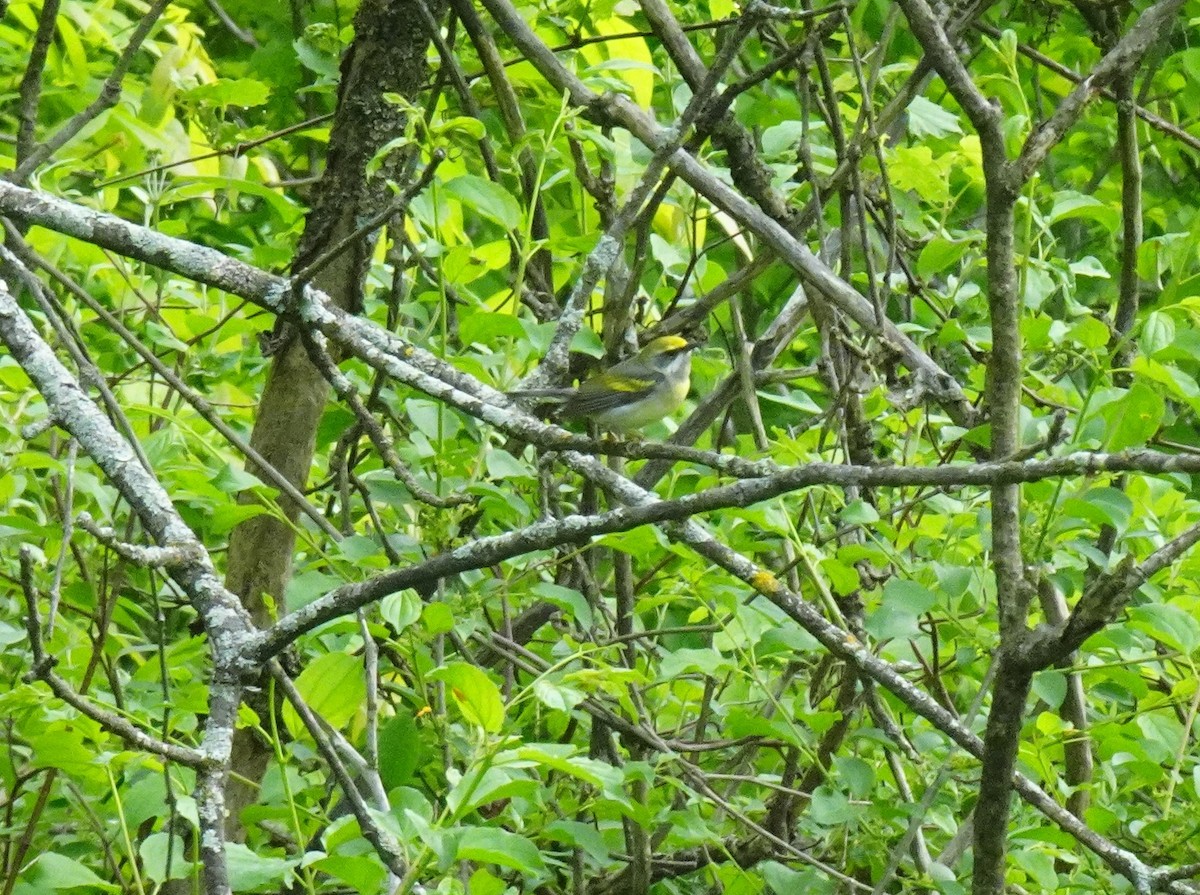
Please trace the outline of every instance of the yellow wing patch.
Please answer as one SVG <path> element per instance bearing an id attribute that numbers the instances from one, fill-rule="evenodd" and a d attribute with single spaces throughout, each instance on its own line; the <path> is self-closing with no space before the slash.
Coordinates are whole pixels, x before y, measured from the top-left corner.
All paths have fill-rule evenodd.
<path id="1" fill-rule="evenodd" d="M 649 380 L 630 378 L 620 378 L 615 377 L 604 382 L 604 386 L 614 391 L 630 393 L 643 391 L 651 387 L 654 383 Z"/>

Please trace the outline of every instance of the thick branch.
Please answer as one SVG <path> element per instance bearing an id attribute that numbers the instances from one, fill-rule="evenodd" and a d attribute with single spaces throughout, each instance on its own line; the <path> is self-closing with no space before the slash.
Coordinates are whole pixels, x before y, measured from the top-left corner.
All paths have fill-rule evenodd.
<path id="1" fill-rule="evenodd" d="M 1030 178 L 1049 152 L 1075 124 L 1094 94 L 1120 77 L 1133 71 L 1150 48 L 1164 37 L 1183 5 L 1183 0 L 1162 0 L 1145 12 L 1137 22 L 1103 58 L 1086 78 L 1066 97 L 1058 103 L 1052 116 L 1029 136 L 1018 159 L 1013 162 L 1014 185 L 1022 184 Z"/>
<path id="2" fill-rule="evenodd" d="M 179 548 L 181 562 L 171 566 L 171 575 L 189 597 L 201 617 L 217 649 L 232 657 L 239 654 L 245 637 L 248 620 L 235 597 L 223 588 L 200 541 L 179 517 L 165 491 L 147 470 L 135 461 L 132 450 L 90 400 L 34 328 L 4 284 L 0 280 L 0 339 L 39 389 L 55 422 L 75 437 L 84 451 L 94 460 L 137 514 L 140 522 L 160 546 Z"/>
<path id="3" fill-rule="evenodd" d="M 941 22 L 925 0 L 898 0 L 915 36 L 925 51 L 925 58 L 931 63 L 979 133 L 983 142 L 991 141 L 1003 146 L 1001 127 L 1003 119 L 1000 109 L 987 99 L 976 85 L 954 48 Z"/>

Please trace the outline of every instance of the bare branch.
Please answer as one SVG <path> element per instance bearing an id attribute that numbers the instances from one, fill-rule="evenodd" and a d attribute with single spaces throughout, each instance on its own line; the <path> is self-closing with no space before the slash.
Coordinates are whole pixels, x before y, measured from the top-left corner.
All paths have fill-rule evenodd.
<path id="1" fill-rule="evenodd" d="M 895 349 L 919 377 L 924 377 L 928 388 L 957 420 L 972 421 L 975 412 L 957 383 L 890 321 L 877 321 L 873 305 L 842 280 L 783 226 L 709 171 L 693 155 L 677 149 L 668 158 L 671 169 L 708 200 L 746 225 L 801 274 L 811 289 L 817 290 L 869 333 Z M 551 84 L 570 95 L 571 101 L 583 107 L 586 115 L 600 123 L 619 123 L 655 152 L 671 143 L 672 135 L 622 95 L 595 95 L 579 79 L 565 69 L 545 44 L 541 42 L 508 0 L 483 0 L 491 15 Z"/>
<path id="2" fill-rule="evenodd" d="M 1150 48 L 1165 36 L 1183 5 L 1183 0 L 1161 0 L 1143 14 L 1135 24 L 1071 93 L 1057 104 L 1053 115 L 1029 136 L 1018 159 L 1012 165 L 1013 183 L 1017 188 L 1031 177 L 1049 152 L 1074 125 L 1095 93 L 1124 74 L 1132 72 Z"/>
<path id="3" fill-rule="evenodd" d="M 119 98 L 122 83 L 144 42 L 171 0 L 156 0 L 142 17 L 116 63 L 105 80 L 96 99 L 69 120 L 57 131 L 34 148 L 7 177 L 12 183 L 23 183 L 36 168 L 76 136 L 92 121 L 106 110 L 114 106 Z"/>
<path id="4" fill-rule="evenodd" d="M 269 664 L 272 677 L 279 686 L 310 734 L 337 781 L 360 826 L 363 836 L 371 843 L 376 853 L 392 873 L 403 878 L 408 869 L 401 846 L 389 831 L 379 825 L 372 816 L 368 806 L 356 787 L 353 777 L 340 758 L 327 729 L 305 702 L 293 683 L 276 661 Z"/>
<path id="5" fill-rule="evenodd" d="M 141 730 L 115 712 L 104 709 L 80 695 L 64 680 L 53 672 L 55 661 L 46 651 L 42 635 L 36 591 L 33 581 L 33 566 L 32 551 L 24 544 L 19 551 L 22 590 L 26 603 L 26 626 L 34 667 L 24 676 L 27 681 L 42 680 L 49 686 L 54 695 L 134 748 L 158 755 L 187 766 L 197 768 L 210 763 L 210 759 L 202 751 L 159 740 Z"/>

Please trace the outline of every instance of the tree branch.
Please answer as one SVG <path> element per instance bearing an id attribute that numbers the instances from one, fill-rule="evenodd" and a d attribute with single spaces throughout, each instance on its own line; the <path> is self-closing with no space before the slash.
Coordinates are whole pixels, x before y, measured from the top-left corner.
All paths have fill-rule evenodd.
<path id="1" fill-rule="evenodd" d="M 1058 102 L 1052 116 L 1029 135 L 1019 157 L 1012 164 L 1012 175 L 1016 189 L 1031 177 L 1049 152 L 1077 122 L 1087 104 L 1095 93 L 1126 73 L 1132 72 L 1152 46 L 1163 38 L 1183 5 L 1183 0 L 1161 0 L 1143 14 L 1136 23 L 1101 60 L 1067 97 Z"/>
<path id="2" fill-rule="evenodd" d="M 19 552 L 22 591 L 26 602 L 26 627 L 34 666 L 25 676 L 26 681 L 41 680 L 47 684 L 55 696 L 121 739 L 130 746 L 194 768 L 199 768 L 211 762 L 209 757 L 195 749 L 160 740 L 146 733 L 115 712 L 106 710 L 80 695 L 52 670 L 56 660 L 46 653 L 40 624 L 36 590 L 33 581 L 33 565 L 32 552 L 27 545 L 22 545 Z"/>

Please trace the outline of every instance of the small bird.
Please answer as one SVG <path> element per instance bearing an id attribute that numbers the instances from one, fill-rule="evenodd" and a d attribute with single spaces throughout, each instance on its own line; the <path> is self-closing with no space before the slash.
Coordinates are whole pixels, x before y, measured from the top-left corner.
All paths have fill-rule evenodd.
<path id="1" fill-rule="evenodd" d="M 589 378 L 577 388 L 559 388 L 537 389 L 510 392 L 509 396 L 515 398 L 555 399 L 563 401 L 557 415 L 568 418 L 586 418 L 595 422 L 600 429 L 623 433 L 639 429 L 670 414 L 682 404 L 690 389 L 691 352 L 697 345 L 679 336 L 662 336 L 652 340 L 634 355 Z"/>

